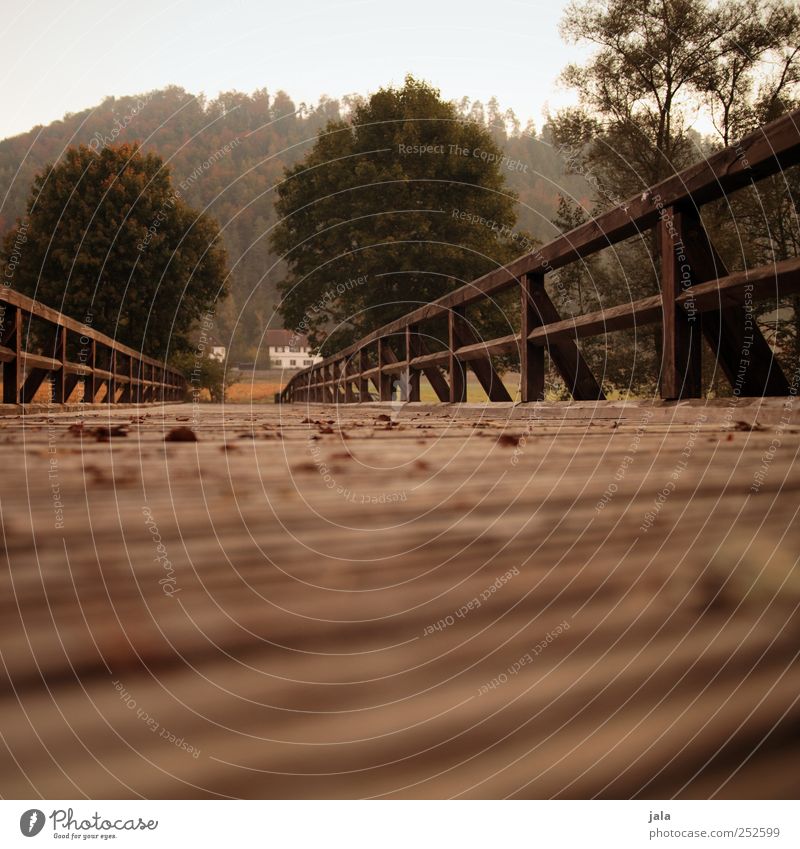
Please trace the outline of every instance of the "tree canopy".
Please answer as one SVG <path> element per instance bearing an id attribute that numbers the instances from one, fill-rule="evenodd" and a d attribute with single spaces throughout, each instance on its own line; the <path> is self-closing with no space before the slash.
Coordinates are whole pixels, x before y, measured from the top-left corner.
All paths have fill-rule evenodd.
<path id="1" fill-rule="evenodd" d="M 506 184 L 505 175 L 520 165 L 506 156 L 483 124 L 462 117 L 454 104 L 442 100 L 436 89 L 409 76 L 401 88 L 383 88 L 355 107 L 350 120 L 329 122 L 304 160 L 286 171 L 276 203 L 279 219 L 271 237 L 274 250 L 284 258 L 289 272 L 281 286 L 281 311 L 285 326 L 306 332 L 316 344 L 330 334 L 330 345 L 346 343 L 531 249 L 527 237 L 516 232 L 516 197 Z"/>
<path id="2" fill-rule="evenodd" d="M 35 177 L 25 215 L 6 235 L 3 250 L 13 287 L 84 322 L 124 343 L 155 356 L 193 347 L 187 333 L 226 294 L 226 256 L 215 220 L 189 207 L 171 182 L 170 173 L 159 156 L 142 153 L 135 144 L 93 148 L 84 145 L 69 149 L 61 160 Z"/>
<path id="3" fill-rule="evenodd" d="M 699 0 L 572 0 L 564 15 L 561 32 L 568 41 L 595 48 L 586 62 L 566 67 L 561 80 L 577 91 L 580 105 L 560 111 L 550 122 L 550 132 L 569 169 L 587 179 L 594 195 L 588 205 L 564 196 L 554 222 L 561 231 L 572 228 L 589 215 L 618 204 L 774 118 L 795 106 L 800 72 L 800 14 L 795 3 L 784 0 L 728 0 L 723 4 Z M 794 169 L 703 208 L 703 220 L 728 268 L 737 269 L 797 255 L 800 238 L 797 213 L 800 174 Z M 562 274 L 562 286 L 554 295 L 568 314 L 659 292 L 658 270 L 652 233 L 615 246 L 611 255 L 601 255 Z M 660 331 L 615 334 L 613 346 L 594 340 L 583 345 L 596 374 L 605 374 L 615 386 L 623 388 L 626 381 L 638 392 L 652 391 L 660 357 Z M 791 312 L 772 317 L 771 339 L 778 340 L 777 349 L 800 351 L 800 298 L 785 301 Z M 707 382 L 716 381 L 715 391 L 729 391 L 718 370 Z M 715 132 L 700 134 L 697 127 Z"/>

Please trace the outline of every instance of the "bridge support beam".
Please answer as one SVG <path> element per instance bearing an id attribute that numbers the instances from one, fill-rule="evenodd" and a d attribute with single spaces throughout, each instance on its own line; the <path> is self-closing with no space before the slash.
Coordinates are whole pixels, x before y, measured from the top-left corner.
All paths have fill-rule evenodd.
<path id="1" fill-rule="evenodd" d="M 448 361 L 449 381 L 449 403 L 462 403 L 467 401 L 466 368 L 465 364 L 456 357 L 455 351 L 460 345 L 459 340 L 464 331 L 466 324 L 465 316 L 463 307 L 454 307 L 448 313 L 448 347 L 449 357 Z"/>
<path id="2" fill-rule="evenodd" d="M 444 377 L 442 372 L 438 366 L 432 365 L 422 367 L 422 372 L 428 380 L 437 396 L 438 400 L 442 402 L 449 402 L 450 396 L 450 390 L 447 381 Z M 415 343 L 417 356 L 424 356 L 430 353 L 426 344 L 422 336 L 417 334 Z"/>
<path id="3" fill-rule="evenodd" d="M 532 372 L 528 335 L 536 327 L 560 322 L 561 318 L 545 289 L 543 273 L 524 275 L 522 290 L 523 342 L 521 356 L 526 362 L 522 369 L 527 379 L 523 385 L 523 400 L 525 400 L 526 382 L 528 393 L 539 395 L 526 400 L 540 400 L 543 396 L 544 376 L 543 353 L 534 355 Z M 605 396 L 574 340 L 568 339 L 546 344 L 552 361 L 565 383 L 574 400 L 605 400 Z"/>
<path id="4" fill-rule="evenodd" d="M 737 394 L 745 396 L 786 396 L 790 394 L 789 382 L 757 324 L 752 307 L 736 304 L 718 310 L 704 311 L 701 316 L 702 332 L 717 361 Z M 728 272 L 695 210 L 682 212 L 683 232 L 691 275 L 689 283 L 693 285 L 727 276 Z"/>
<path id="5" fill-rule="evenodd" d="M 13 353 L 13 358 L 3 362 L 3 403 L 10 404 L 20 404 L 21 391 L 23 379 L 22 354 L 22 314 L 19 308 L 11 306 L 6 306 L 0 344 L 11 349 Z"/>
<path id="6" fill-rule="evenodd" d="M 411 361 L 417 354 L 418 347 L 417 344 L 419 329 L 417 325 L 407 325 L 406 330 L 405 346 L 406 354 L 406 362 L 409 364 L 406 371 L 407 385 L 407 399 L 411 402 L 420 402 L 420 381 L 421 371 L 410 366 Z"/>
<path id="7" fill-rule="evenodd" d="M 490 401 L 513 401 L 499 375 L 492 365 L 491 358 L 488 354 L 484 357 L 467 361 Z M 459 345 L 464 346 L 479 344 L 481 340 L 466 319 L 457 325 L 456 329 Z"/>
<path id="8" fill-rule="evenodd" d="M 675 301 L 682 292 L 685 269 L 687 262 L 684 240 L 684 222 L 682 213 L 670 208 L 660 219 L 657 229 L 657 245 L 660 258 L 662 305 L 662 336 L 663 340 L 660 387 L 662 399 L 698 398 L 702 395 L 701 344 L 701 321 L 699 313 L 689 310 Z"/>

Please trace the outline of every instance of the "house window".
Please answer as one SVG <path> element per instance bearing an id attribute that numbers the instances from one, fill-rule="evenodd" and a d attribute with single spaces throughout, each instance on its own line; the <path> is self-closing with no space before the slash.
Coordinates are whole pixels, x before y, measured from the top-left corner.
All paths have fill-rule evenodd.
<path id="1" fill-rule="evenodd" d="M 302 362 L 304 366 L 308 366 L 312 365 L 312 360 L 310 359 L 306 359 Z"/>
<path id="2" fill-rule="evenodd" d="M 294 359 L 290 359 L 289 363 L 291 366 L 295 366 L 296 364 L 296 360 Z"/>
<path id="3" fill-rule="evenodd" d="M 297 353 L 300 352 L 300 348 L 296 346 L 292 346 L 289 350 L 293 353 Z"/>

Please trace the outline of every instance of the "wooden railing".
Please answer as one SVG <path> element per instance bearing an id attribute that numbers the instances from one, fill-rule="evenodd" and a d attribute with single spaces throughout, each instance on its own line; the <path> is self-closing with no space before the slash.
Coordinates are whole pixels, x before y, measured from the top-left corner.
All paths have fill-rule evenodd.
<path id="1" fill-rule="evenodd" d="M 521 401 L 542 400 L 545 386 L 545 349 L 575 400 L 604 399 L 603 389 L 590 370 L 577 343 L 578 339 L 660 322 L 663 326 L 660 389 L 665 400 L 701 396 L 701 353 L 703 337 L 740 396 L 789 395 L 790 384 L 755 322 L 746 320 L 744 302 L 768 296 L 772 299 L 800 291 L 800 258 L 729 275 L 704 228 L 697 210 L 708 203 L 800 162 L 800 113 L 799 109 L 763 127 L 747 137 L 528 254 L 372 332 L 355 343 L 293 376 L 276 400 L 348 403 L 371 400 L 370 380 L 380 400 L 392 400 L 398 374 L 403 400 L 418 401 L 420 374 L 426 375 L 440 401 L 466 401 L 466 365 L 470 365 L 491 402 L 512 400 L 491 361 L 491 355 L 518 353 Z M 629 238 L 656 229 L 661 294 L 563 320 L 545 289 L 545 275 Z M 517 286 L 521 293 L 521 333 L 488 340 L 477 339 L 466 320 L 466 306 Z M 445 315 L 448 325 L 447 350 L 429 352 L 420 326 Z"/>
<path id="2" fill-rule="evenodd" d="M 95 330 L 86 323 L 82 323 L 7 287 L 0 286 L 0 361 L 2 365 L 3 404 L 31 403 L 47 378 L 52 380 L 48 401 L 58 404 L 67 404 L 81 383 L 83 387 L 82 399 L 83 403 L 145 403 L 183 400 L 187 383 L 182 373 Z M 39 348 L 37 353 L 26 350 L 29 346 Z"/>

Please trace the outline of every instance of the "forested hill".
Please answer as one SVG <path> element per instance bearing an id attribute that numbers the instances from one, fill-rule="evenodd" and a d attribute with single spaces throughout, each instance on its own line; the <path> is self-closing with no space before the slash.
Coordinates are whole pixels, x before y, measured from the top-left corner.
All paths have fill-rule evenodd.
<path id="1" fill-rule="evenodd" d="M 24 211 L 33 177 L 47 164 L 56 161 L 68 146 L 82 143 L 94 146 L 137 140 L 146 151 L 156 152 L 169 163 L 175 187 L 191 206 L 209 210 L 221 224 L 233 272 L 231 296 L 217 315 L 219 333 L 225 336 L 236 326 L 234 357 L 246 358 L 266 325 L 278 326 L 276 287 L 284 272 L 270 252 L 266 236 L 274 220 L 274 188 L 285 168 L 307 153 L 318 131 L 330 120 L 346 115 L 352 101 L 322 98 L 315 106 L 297 105 L 285 93 L 269 94 L 264 88 L 250 95 L 229 91 L 210 101 L 172 86 L 140 96 L 107 99 L 98 106 L 0 142 L 0 231 L 5 232 Z M 528 130 L 522 131 L 512 115 L 500 112 L 494 101 L 484 106 L 465 100 L 459 104 L 460 111 L 488 124 L 508 156 L 507 182 L 520 196 L 519 227 L 545 241 L 554 235 L 550 221 L 556 210 L 559 186 L 581 198 L 589 193 L 580 177 L 565 177 L 559 156 L 548 143 Z"/>

